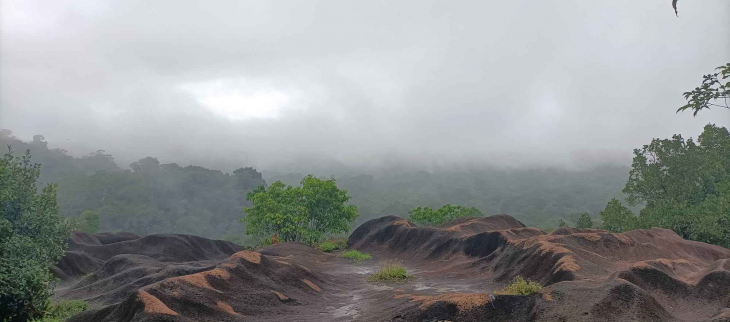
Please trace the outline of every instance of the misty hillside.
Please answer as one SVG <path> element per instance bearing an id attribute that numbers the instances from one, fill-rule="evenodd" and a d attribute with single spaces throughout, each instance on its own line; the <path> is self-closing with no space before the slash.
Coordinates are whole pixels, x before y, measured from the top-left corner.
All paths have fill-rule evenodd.
<path id="1" fill-rule="evenodd" d="M 270 173 L 264 176 L 254 168 L 244 166 L 230 173 L 193 165 L 183 167 L 173 163 L 163 163 L 154 158 L 147 157 L 128 165 L 118 165 L 112 156 L 100 150 L 81 157 L 72 157 L 65 150 L 55 149 L 39 135 L 30 143 L 15 138 L 9 130 L 4 130 L 0 139 L 2 146 L 11 145 L 16 156 L 29 149 L 35 161 L 43 166 L 39 183 L 43 184 L 54 182 L 58 184 L 59 214 L 65 217 L 76 217 L 87 210 L 98 212 L 100 220 L 99 231 L 126 231 L 144 235 L 154 233 L 182 233 L 214 238 L 224 238 L 242 241 L 243 225 L 237 221 L 243 217 L 243 207 L 251 205 L 246 200 L 246 194 L 257 186 L 279 180 L 287 184 L 296 185 L 306 174 L 296 173 L 284 174 Z M 475 207 L 485 214 L 507 213 L 531 226 L 544 227 L 556 227 L 560 219 L 573 224 L 581 212 L 589 212 L 595 217 L 611 198 L 620 197 L 629 168 L 617 166 L 603 166 L 591 170 L 573 171 L 550 168 L 526 170 L 504 170 L 492 169 L 439 171 L 434 173 L 422 171 L 384 170 L 376 174 L 355 174 L 336 177 L 338 185 L 348 191 L 360 214 L 356 224 L 387 215 L 406 216 L 410 209 L 420 206 L 439 207 L 447 203 Z M 318 176 L 329 177 L 328 173 L 317 173 Z"/>

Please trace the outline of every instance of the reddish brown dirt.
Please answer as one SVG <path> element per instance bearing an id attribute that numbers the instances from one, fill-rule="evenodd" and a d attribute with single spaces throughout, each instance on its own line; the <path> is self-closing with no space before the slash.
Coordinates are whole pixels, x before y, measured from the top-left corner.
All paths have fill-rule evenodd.
<path id="1" fill-rule="evenodd" d="M 76 322 L 179 321 L 592 321 L 730 321 L 730 249 L 684 240 L 671 231 L 660 229 L 638 230 L 619 235 L 597 230 L 560 229 L 550 234 L 531 228 L 506 215 L 462 219 L 440 227 L 419 227 L 399 217 L 386 217 L 367 222 L 353 232 L 348 242 L 349 246 L 373 254 L 373 259 L 359 264 L 298 244 L 276 244 L 251 253 L 229 243 L 182 235 L 161 235 L 117 240 L 88 236 L 76 236 L 75 250 L 56 268 L 70 278 L 58 293 L 60 297 L 84 299 L 91 302 L 93 309 L 72 319 Z M 369 283 L 365 278 L 384 262 L 400 262 L 415 277 L 403 284 L 387 285 Z M 541 292 L 528 296 L 493 295 L 517 274 L 546 285 Z M 79 278 L 79 272 L 94 271 Z"/>

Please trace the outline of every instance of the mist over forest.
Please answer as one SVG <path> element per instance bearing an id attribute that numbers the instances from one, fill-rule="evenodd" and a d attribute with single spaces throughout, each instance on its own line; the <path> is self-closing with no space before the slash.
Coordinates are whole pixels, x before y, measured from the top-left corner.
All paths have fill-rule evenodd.
<path id="1" fill-rule="evenodd" d="M 166 233 L 183 233 L 215 238 L 243 239 L 243 225 L 237 221 L 243 217 L 242 207 L 250 205 L 245 194 L 258 186 L 277 181 L 296 186 L 306 174 L 298 173 L 263 173 L 244 164 L 234 171 L 226 172 L 194 165 L 185 166 L 152 157 L 145 157 L 128 165 L 118 164 L 113 156 L 101 150 L 79 157 L 73 157 L 63 150 L 57 149 L 40 134 L 28 142 L 18 139 L 7 129 L 0 136 L 2 146 L 11 146 L 16 155 L 30 149 L 33 161 L 41 164 L 40 186 L 50 183 L 58 183 L 59 215 L 66 217 L 78 217 L 86 210 L 100 213 L 99 231 L 126 231 L 139 234 Z M 591 169 L 571 170 L 555 168 L 522 169 L 483 168 L 475 169 L 442 169 L 432 172 L 404 168 L 381 169 L 378 173 L 353 173 L 346 174 L 312 173 L 326 178 L 334 175 L 339 187 L 348 191 L 360 215 L 353 227 L 368 220 L 388 215 L 407 216 L 410 209 L 421 206 L 437 208 L 447 204 L 475 207 L 486 215 L 508 213 L 529 225 L 540 227 L 557 227 L 560 220 L 575 224 L 581 212 L 588 212 L 596 216 L 609 200 L 622 197 L 621 190 L 628 174 L 628 166 L 605 165 Z"/>
<path id="2" fill-rule="evenodd" d="M 350 0 L 262 1 L 94 0 L 0 0 L 0 322 L 284 321 L 684 321 L 730 322 L 730 0 L 495 1 Z"/>

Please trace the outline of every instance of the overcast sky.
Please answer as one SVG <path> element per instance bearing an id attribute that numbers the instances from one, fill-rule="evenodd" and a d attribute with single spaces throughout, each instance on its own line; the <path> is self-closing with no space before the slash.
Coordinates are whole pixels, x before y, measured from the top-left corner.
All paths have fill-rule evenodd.
<path id="1" fill-rule="evenodd" d="M 161 162 L 193 163 L 227 169 L 245 165 L 268 169 L 300 168 L 334 163 L 367 168 L 396 164 L 427 168 L 451 164 L 572 167 L 603 162 L 630 162 L 631 151 L 657 137 L 666 138 L 675 133 L 696 137 L 707 122 L 730 126 L 730 110 L 703 111 L 694 119 L 690 113 L 673 113 L 684 101 L 681 94 L 699 84 L 702 76 L 730 60 L 730 0 L 681 0 L 677 19 L 668 0 L 575 1 L 197 1 L 70 1 L 0 0 L 0 128 L 8 128 L 25 140 L 42 133 L 53 147 L 64 148 L 77 155 L 105 148 L 124 165 L 143 156 L 158 156 Z"/>

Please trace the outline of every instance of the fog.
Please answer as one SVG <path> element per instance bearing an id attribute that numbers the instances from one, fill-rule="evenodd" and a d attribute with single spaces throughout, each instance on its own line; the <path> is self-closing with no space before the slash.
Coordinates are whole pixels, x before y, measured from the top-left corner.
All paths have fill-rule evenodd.
<path id="1" fill-rule="evenodd" d="M 395 166 L 422 169 L 457 166 L 562 167 L 571 168 L 608 163 L 629 164 L 632 151 L 656 137 L 665 138 L 676 133 L 696 137 L 707 122 L 730 126 L 730 110 L 703 111 L 694 119 L 690 113 L 674 113 L 685 102 L 681 94 L 700 84 L 702 75 L 727 62 L 730 55 L 730 3 L 726 0 L 682 0 L 677 18 L 668 0 L 622 1 L 203 1 L 197 3 L 173 1 L 0 1 L 0 125 L 25 140 L 42 133 L 52 147 L 62 148 L 77 156 L 103 148 L 124 166 L 141 157 L 155 156 L 164 162 L 190 163 L 227 170 L 250 165 L 264 170 L 303 171 L 336 167 L 366 169 Z"/>

